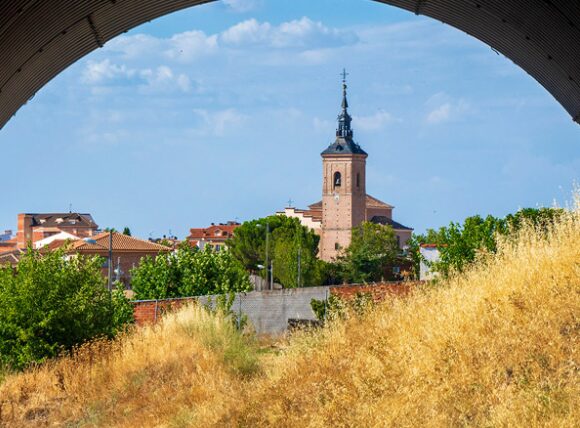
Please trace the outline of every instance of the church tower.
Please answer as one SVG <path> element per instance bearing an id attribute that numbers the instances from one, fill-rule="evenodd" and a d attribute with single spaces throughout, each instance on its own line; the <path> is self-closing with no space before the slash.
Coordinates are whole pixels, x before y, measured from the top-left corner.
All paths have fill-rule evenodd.
<path id="1" fill-rule="evenodd" d="M 347 73 L 343 71 L 342 89 L 343 87 L 342 110 L 338 117 L 338 125 L 335 142 L 321 153 L 323 168 L 322 227 L 320 246 L 320 258 L 329 261 L 336 257 L 342 250 L 350 245 L 352 234 L 352 228 L 365 221 L 366 213 L 366 162 L 367 154 L 353 139 L 353 132 L 351 128 L 352 119 L 348 112 L 346 77 Z"/>

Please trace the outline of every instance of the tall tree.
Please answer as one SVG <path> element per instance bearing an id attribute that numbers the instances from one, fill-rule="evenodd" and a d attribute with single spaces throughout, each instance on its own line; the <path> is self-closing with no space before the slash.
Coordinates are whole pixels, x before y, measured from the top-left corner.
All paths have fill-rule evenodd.
<path id="1" fill-rule="evenodd" d="M 243 264 L 246 269 L 265 276 L 265 271 L 259 269 L 274 261 L 274 279 L 286 287 L 295 287 L 299 285 L 317 285 L 320 281 L 317 257 L 319 236 L 309 229 L 301 225 L 298 219 L 277 215 L 246 222 L 236 229 L 233 237 L 227 243 L 230 253 Z"/>
<path id="2" fill-rule="evenodd" d="M 388 276 L 388 270 L 395 261 L 399 251 L 395 234 L 391 226 L 364 222 L 353 229 L 351 243 L 340 260 L 344 268 L 347 280 L 354 282 L 361 282 L 380 281 Z"/>
<path id="3" fill-rule="evenodd" d="M 122 233 L 124 234 L 122 235 L 132 236 L 131 233 L 130 228 L 126 226 L 125 226 Z"/>

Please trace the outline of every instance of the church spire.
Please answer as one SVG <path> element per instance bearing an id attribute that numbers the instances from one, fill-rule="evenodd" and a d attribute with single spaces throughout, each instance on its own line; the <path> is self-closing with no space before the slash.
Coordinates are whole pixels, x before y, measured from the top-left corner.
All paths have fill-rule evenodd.
<path id="1" fill-rule="evenodd" d="M 343 95 L 341 107 L 342 107 L 342 111 L 338 117 L 338 126 L 336 134 L 337 137 L 348 138 L 353 138 L 353 132 L 351 128 L 351 123 L 352 119 L 348 112 L 347 90 L 346 77 L 348 74 L 344 68 L 341 74 L 342 80 Z"/>

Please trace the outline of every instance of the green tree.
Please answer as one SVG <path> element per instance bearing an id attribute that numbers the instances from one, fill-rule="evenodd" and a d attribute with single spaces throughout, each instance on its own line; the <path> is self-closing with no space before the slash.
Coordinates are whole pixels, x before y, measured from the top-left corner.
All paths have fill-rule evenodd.
<path id="1" fill-rule="evenodd" d="M 21 369 L 34 362 L 41 362 L 73 347 L 98 336 L 112 337 L 125 325 L 132 320 L 132 310 L 120 290 L 111 294 L 107 289 L 101 271 L 102 259 L 98 257 L 74 257 L 65 259 L 63 250 L 45 254 L 29 249 L 24 255 L 16 268 L 0 267 L 0 365 L 7 365 L 15 369 Z"/>
<path id="2" fill-rule="evenodd" d="M 442 227 L 438 231 L 431 229 L 421 235 L 414 235 L 409 243 L 409 251 L 413 259 L 415 272 L 417 276 L 421 258 L 419 250 L 421 244 L 435 244 L 439 246 L 440 260 L 432 265 L 432 269 L 446 276 L 454 272 L 462 272 L 476 259 L 478 254 L 485 253 L 495 253 L 497 249 L 497 237 L 516 233 L 525 225 L 530 225 L 540 231 L 547 231 L 554 222 L 563 214 L 565 210 L 554 208 L 526 208 L 502 218 L 496 218 L 490 215 L 484 218 L 478 215 L 466 218 L 463 224 L 452 222 L 446 227 Z"/>
<path id="3" fill-rule="evenodd" d="M 249 291 L 251 287 L 248 275 L 241 264 L 228 251 L 214 252 L 209 245 L 203 251 L 188 245 L 181 245 L 175 253 L 165 254 L 159 254 L 155 259 L 148 257 L 142 259 L 139 265 L 131 270 L 132 279 L 131 283 L 136 299 L 157 299 L 215 294 L 222 294 L 234 292 Z"/>
<path id="4" fill-rule="evenodd" d="M 316 257 L 318 250 L 319 237 L 311 230 L 301 225 L 298 219 L 277 215 L 268 217 L 246 222 L 236 229 L 233 237 L 227 243 L 229 250 L 234 257 L 242 263 L 247 270 L 260 274 L 265 277 L 265 270 L 259 270 L 259 266 L 265 266 L 267 257 L 268 263 L 274 260 L 274 276 L 276 281 L 287 287 L 297 287 L 300 269 L 300 285 L 317 285 L 321 282 L 319 263 Z M 266 245 L 266 235 L 268 235 L 268 245 Z M 268 253 L 266 258 L 266 247 L 268 247 Z"/>
<path id="5" fill-rule="evenodd" d="M 396 237 L 392 227 L 385 225 L 376 224 L 369 222 L 364 222 L 353 229 L 351 243 L 339 260 L 344 267 L 344 271 L 348 280 L 352 282 L 366 282 L 379 281 L 389 276 L 388 270 L 395 261 L 399 253 Z"/>
<path id="6" fill-rule="evenodd" d="M 123 235 L 132 236 L 131 233 L 130 228 L 126 226 L 125 226 L 122 233 Z"/>

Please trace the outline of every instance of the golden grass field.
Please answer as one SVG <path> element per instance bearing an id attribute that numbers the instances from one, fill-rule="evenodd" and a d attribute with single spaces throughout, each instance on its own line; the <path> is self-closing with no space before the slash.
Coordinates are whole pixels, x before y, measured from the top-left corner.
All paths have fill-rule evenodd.
<path id="1" fill-rule="evenodd" d="M 316 427 L 580 427 L 580 381 L 578 341 L 580 326 L 580 211 L 576 208 L 545 239 L 529 230 L 514 241 L 501 243 L 498 255 L 485 257 L 469 272 L 439 285 L 416 291 L 411 297 L 386 302 L 362 318 L 354 317 L 315 332 L 306 332 L 278 340 L 273 347 L 237 333 L 229 321 L 194 306 L 170 315 L 156 326 L 137 329 L 114 342 L 86 345 L 77 356 L 62 358 L 24 373 L 8 375 L 0 387 L 0 426 L 205 427 L 231 426 Z"/>

